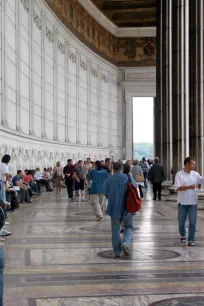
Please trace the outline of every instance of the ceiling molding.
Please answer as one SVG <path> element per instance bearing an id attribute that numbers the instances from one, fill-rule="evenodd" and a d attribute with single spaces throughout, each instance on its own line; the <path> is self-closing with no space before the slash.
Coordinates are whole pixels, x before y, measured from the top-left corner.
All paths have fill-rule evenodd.
<path id="1" fill-rule="evenodd" d="M 111 21 L 95 6 L 91 0 L 85 0 L 87 1 L 82 0 L 78 0 L 78 1 L 89 14 L 102 26 L 113 35 L 117 37 L 156 37 L 156 27 L 136 27 L 122 28 L 118 27 Z"/>

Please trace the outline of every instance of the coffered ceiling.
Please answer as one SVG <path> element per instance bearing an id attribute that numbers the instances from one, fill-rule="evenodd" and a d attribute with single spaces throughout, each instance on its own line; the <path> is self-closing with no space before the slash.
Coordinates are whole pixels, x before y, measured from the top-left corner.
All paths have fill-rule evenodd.
<path id="1" fill-rule="evenodd" d="M 157 0 L 91 0 L 104 15 L 108 18 L 116 25 L 119 27 L 156 27 L 156 12 Z"/>

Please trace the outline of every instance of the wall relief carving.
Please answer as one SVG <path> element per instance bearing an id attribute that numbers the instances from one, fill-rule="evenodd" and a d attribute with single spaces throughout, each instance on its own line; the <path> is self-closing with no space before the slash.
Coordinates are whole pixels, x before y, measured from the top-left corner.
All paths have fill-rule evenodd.
<path id="1" fill-rule="evenodd" d="M 76 0 L 46 0 L 46 1 L 56 15 L 81 41 L 88 45 L 88 47 L 112 63 L 119 66 L 156 66 L 156 37 L 148 38 L 117 38 L 110 33 L 104 28 L 91 16 L 84 9 Z"/>

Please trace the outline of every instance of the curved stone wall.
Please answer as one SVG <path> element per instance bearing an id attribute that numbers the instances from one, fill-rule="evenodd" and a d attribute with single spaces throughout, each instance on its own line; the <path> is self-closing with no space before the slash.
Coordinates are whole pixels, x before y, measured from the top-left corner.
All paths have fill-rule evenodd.
<path id="1" fill-rule="evenodd" d="M 118 68 L 105 61 L 90 50 L 84 45 L 70 32 L 64 26 L 51 11 L 43 0 L 0 0 L 0 9 L 1 22 L 0 31 L 0 57 L 1 61 L 0 72 L 0 113 L 1 123 L 0 128 L 1 154 L 7 152 L 12 154 L 12 160 L 11 167 L 14 171 L 18 168 L 36 167 L 52 166 L 56 160 L 61 160 L 64 164 L 68 156 L 76 159 L 84 158 L 88 155 L 95 159 L 110 155 L 115 159 L 121 157 L 122 135 L 122 110 L 121 89 L 118 83 Z"/>

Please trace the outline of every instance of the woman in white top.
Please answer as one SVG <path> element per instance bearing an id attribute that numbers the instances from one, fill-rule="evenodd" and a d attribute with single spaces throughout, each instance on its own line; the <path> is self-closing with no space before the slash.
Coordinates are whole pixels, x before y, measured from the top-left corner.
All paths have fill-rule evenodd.
<path id="1" fill-rule="evenodd" d="M 56 164 L 56 166 L 53 171 L 53 174 L 55 178 L 56 189 L 56 193 L 62 192 L 61 191 L 61 182 L 63 175 L 63 169 L 60 165 L 60 164 L 59 160 Z"/>
<path id="2" fill-rule="evenodd" d="M 5 204 L 6 202 L 6 195 L 5 186 L 6 182 L 8 179 L 9 172 L 8 163 L 9 163 L 11 158 L 10 155 L 6 155 L 8 154 L 4 155 L 0 164 L 0 198 Z"/>

